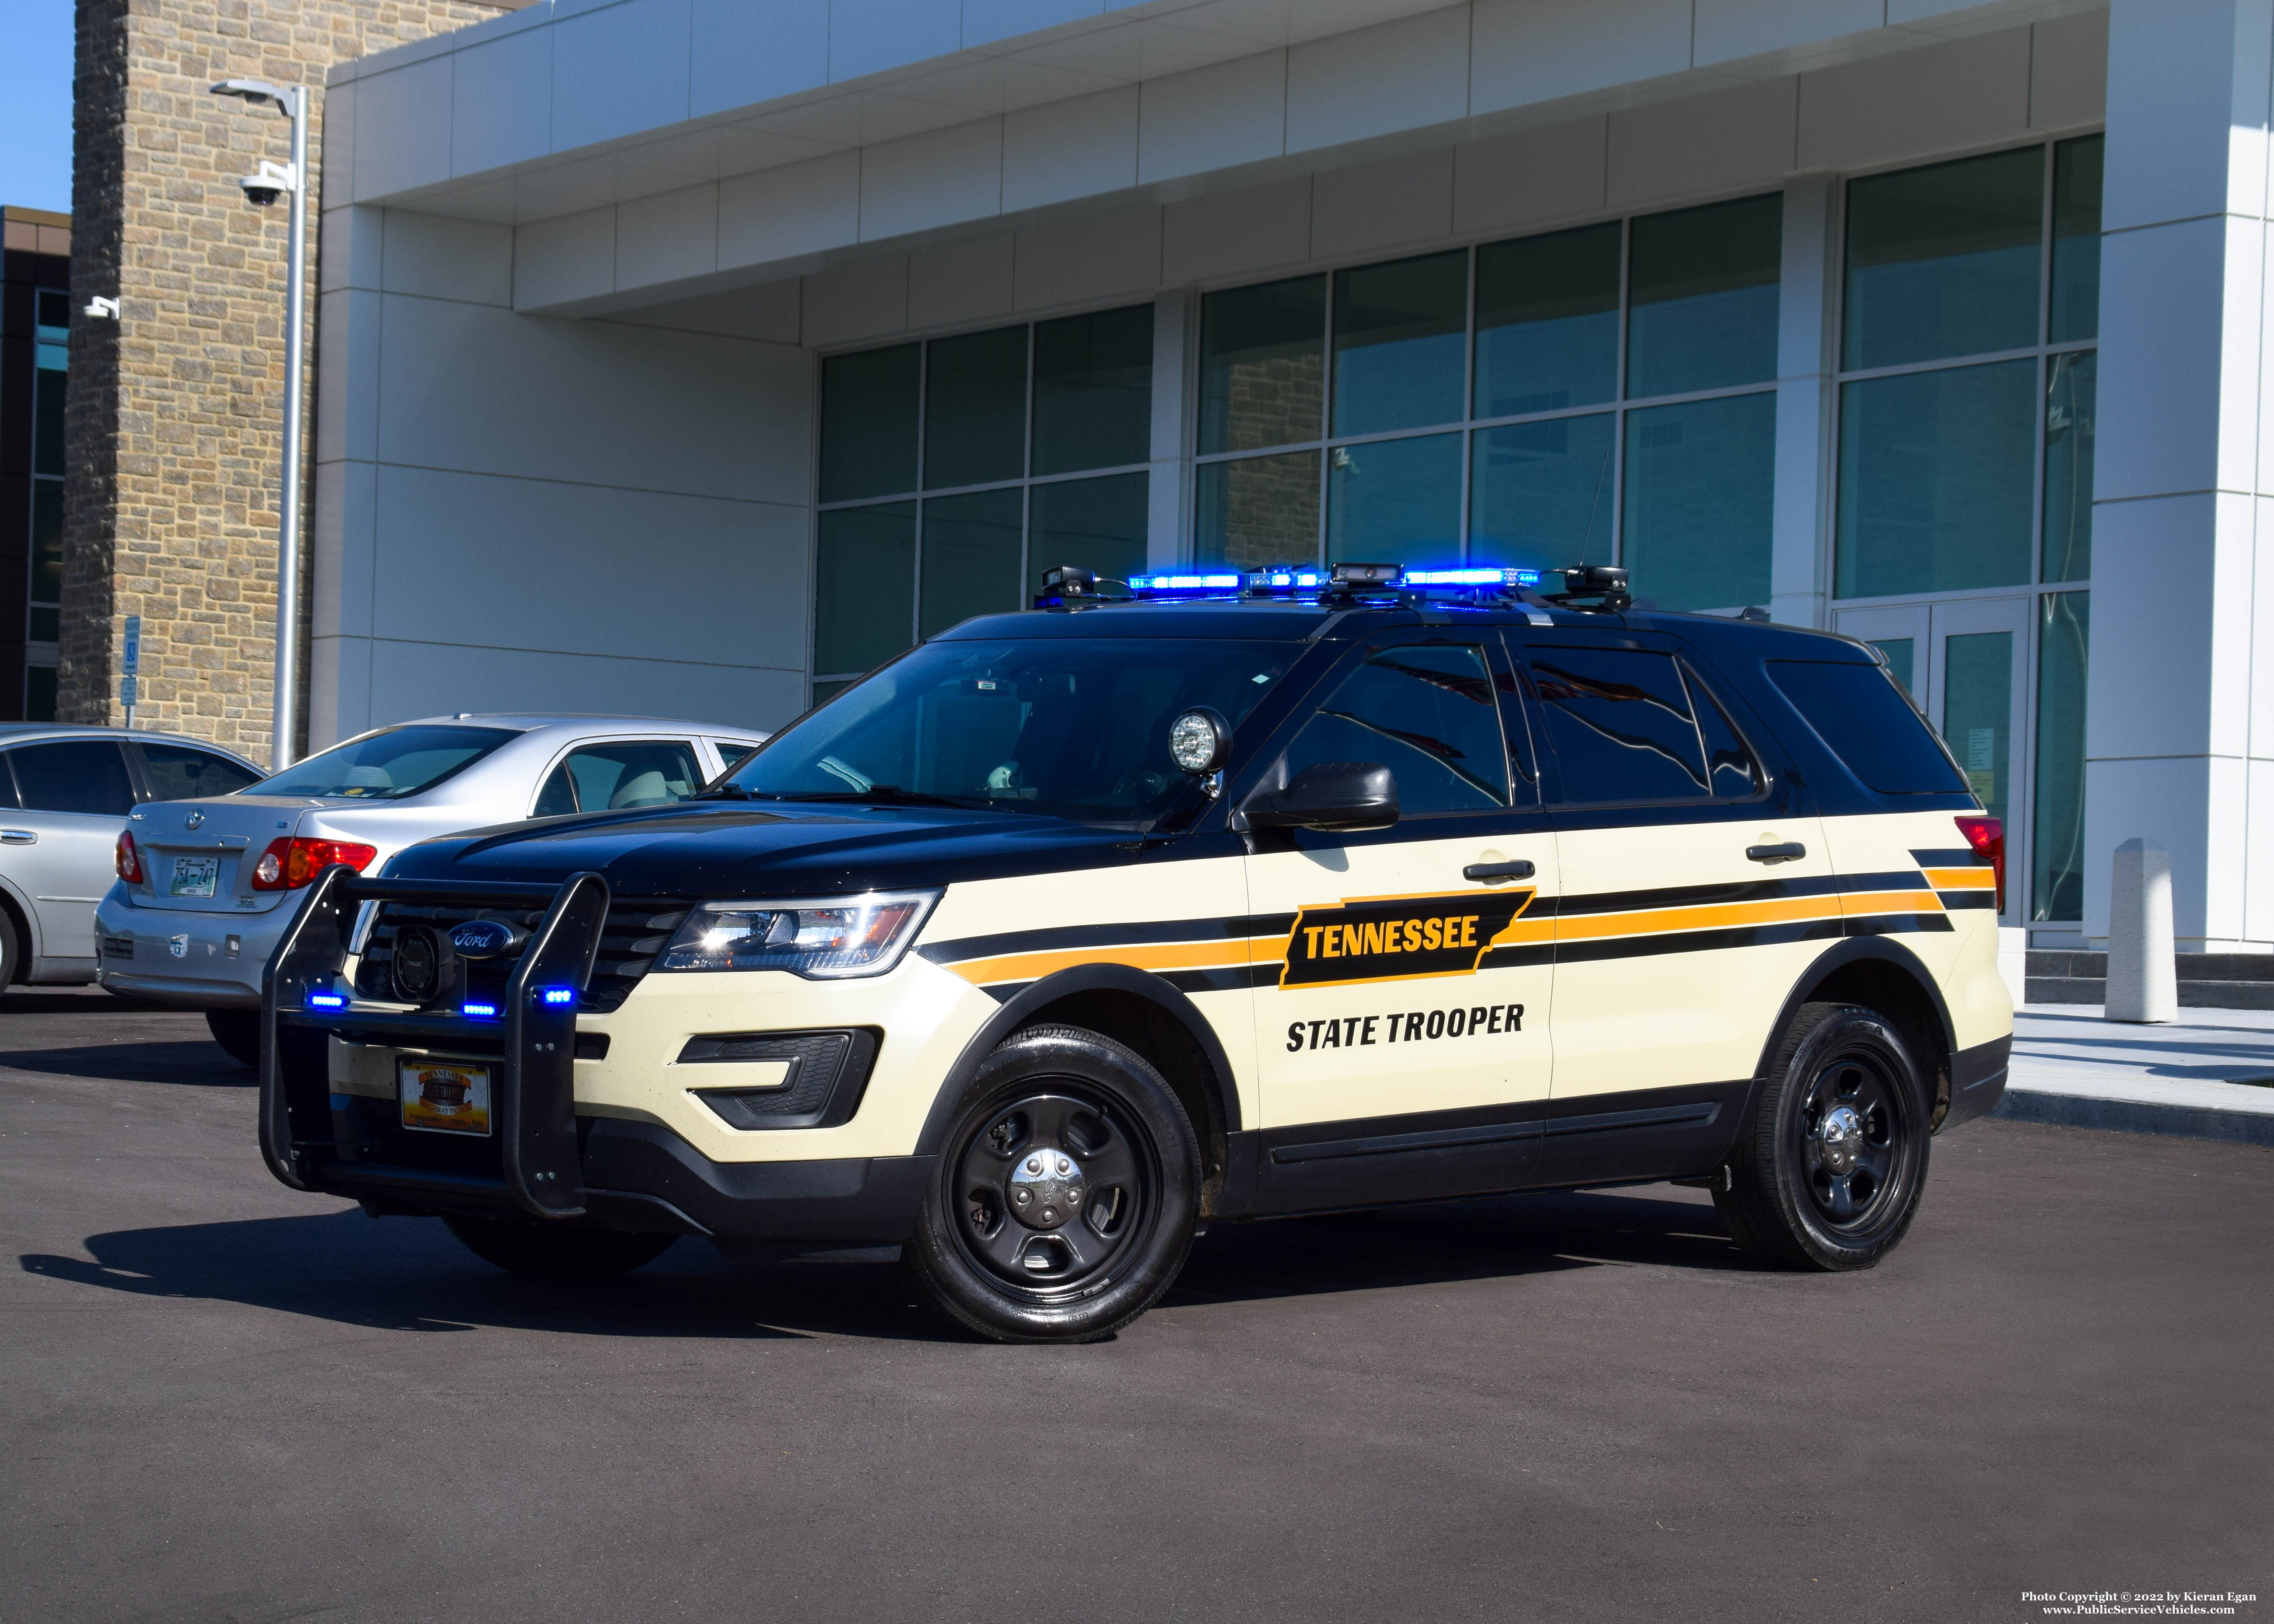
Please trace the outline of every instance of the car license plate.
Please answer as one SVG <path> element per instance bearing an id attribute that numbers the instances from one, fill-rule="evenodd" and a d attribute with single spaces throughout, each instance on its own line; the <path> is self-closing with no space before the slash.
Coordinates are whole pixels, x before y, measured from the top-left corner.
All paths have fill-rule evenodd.
<path id="1" fill-rule="evenodd" d="M 216 856 L 177 858 L 173 861 L 168 894 L 176 897 L 212 898 L 215 892 L 220 859 Z"/>
<path id="2" fill-rule="evenodd" d="M 479 1064 L 404 1059 L 397 1063 L 403 1126 L 411 1130 L 481 1136 L 491 1133 L 492 1068 Z"/>

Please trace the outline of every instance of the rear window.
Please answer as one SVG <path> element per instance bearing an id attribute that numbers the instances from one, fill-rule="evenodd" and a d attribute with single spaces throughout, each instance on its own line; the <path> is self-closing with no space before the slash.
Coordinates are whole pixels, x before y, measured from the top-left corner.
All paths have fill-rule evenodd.
<path id="1" fill-rule="evenodd" d="M 403 799 L 431 788 L 517 736 L 510 730 L 436 725 L 403 726 L 378 733 L 319 754 L 252 786 L 247 793 L 262 795 L 367 800 Z"/>
<path id="2" fill-rule="evenodd" d="M 1893 794 L 1968 793 L 1969 786 L 1920 715 L 1884 670 L 1875 665 L 1768 661 L 1766 668 L 1780 689 L 1859 780 L 1876 792 Z"/>

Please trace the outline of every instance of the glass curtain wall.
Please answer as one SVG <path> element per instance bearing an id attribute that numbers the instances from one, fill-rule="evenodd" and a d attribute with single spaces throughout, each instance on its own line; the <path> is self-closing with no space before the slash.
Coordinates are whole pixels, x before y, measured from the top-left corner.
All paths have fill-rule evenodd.
<path id="1" fill-rule="evenodd" d="M 1152 387 L 1153 309 L 1146 304 L 827 357 L 822 362 L 814 671 L 817 702 L 917 642 L 973 615 L 1021 607 L 1051 566 L 1077 565 L 1118 579 L 1141 568 L 1146 558 Z"/>
<path id="2" fill-rule="evenodd" d="M 1964 596 L 2032 597 L 2036 688 L 2031 754 L 2028 919 L 2043 923 L 2081 920 L 2085 660 L 2089 625 L 2103 137 L 2093 135 L 1855 179 L 1848 185 L 1841 318 L 1835 595 L 1843 603 L 1944 602 Z M 1986 640 L 1952 637 L 1946 660 L 1986 658 Z M 2008 651 L 2010 681 L 2026 680 L 2032 665 L 2026 650 Z"/>
<path id="3" fill-rule="evenodd" d="M 1638 597 L 1672 609 L 1732 608 L 1768 601 L 1781 195 L 1766 195 L 1210 293 L 1202 302 L 1195 497 L 1196 561 L 1245 568 L 1327 561 L 1465 562 L 1548 568 L 1585 561 L 1626 562 Z"/>

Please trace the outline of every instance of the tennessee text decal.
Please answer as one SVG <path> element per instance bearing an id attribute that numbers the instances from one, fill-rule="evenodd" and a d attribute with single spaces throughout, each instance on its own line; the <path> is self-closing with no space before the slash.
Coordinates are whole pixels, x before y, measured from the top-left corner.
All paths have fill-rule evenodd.
<path id="1" fill-rule="evenodd" d="M 1520 888 L 1502 892 L 1345 900 L 1338 905 L 1302 909 L 1289 938 L 1281 987 L 1316 986 L 1472 974 L 1484 950 L 1532 903 L 1535 891 Z"/>

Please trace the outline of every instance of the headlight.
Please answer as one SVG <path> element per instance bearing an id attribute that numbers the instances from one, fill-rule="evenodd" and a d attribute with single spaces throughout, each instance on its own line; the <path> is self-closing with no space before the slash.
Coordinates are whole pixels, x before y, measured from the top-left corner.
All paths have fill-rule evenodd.
<path id="1" fill-rule="evenodd" d="M 898 962 L 937 898 L 937 892 L 871 893 L 828 902 L 713 901 L 694 908 L 655 964 L 660 971 L 779 970 L 817 979 L 882 974 Z"/>

